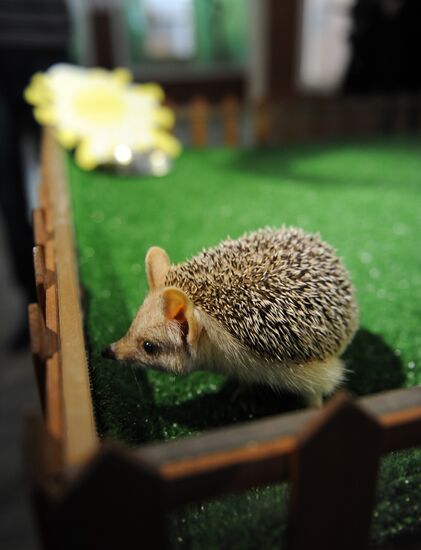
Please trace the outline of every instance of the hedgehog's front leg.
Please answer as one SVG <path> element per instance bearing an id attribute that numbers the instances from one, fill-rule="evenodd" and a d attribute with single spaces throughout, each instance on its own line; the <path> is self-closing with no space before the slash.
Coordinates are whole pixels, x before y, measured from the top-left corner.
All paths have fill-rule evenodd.
<path id="1" fill-rule="evenodd" d="M 310 407 L 321 408 L 323 404 L 323 396 L 322 392 L 310 392 L 312 393 L 307 393 L 305 396 L 307 404 Z"/>

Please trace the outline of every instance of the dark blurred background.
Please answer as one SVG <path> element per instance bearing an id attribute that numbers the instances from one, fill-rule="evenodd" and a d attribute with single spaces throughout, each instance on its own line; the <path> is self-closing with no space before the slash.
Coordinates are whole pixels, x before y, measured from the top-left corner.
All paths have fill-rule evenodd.
<path id="1" fill-rule="evenodd" d="M 38 407 L 31 364 L 25 307 L 34 297 L 32 262 L 31 210 L 37 203 L 39 132 L 21 95 L 32 74 L 60 61 L 68 61 L 86 66 L 130 67 L 138 81 L 155 81 L 163 84 L 168 99 L 173 105 L 186 103 L 199 96 L 212 103 L 228 96 L 246 105 L 272 103 L 291 116 L 287 132 L 284 118 L 272 124 L 271 136 L 289 142 L 353 136 L 370 128 L 378 133 L 418 132 L 421 124 L 419 53 L 421 49 L 421 2 L 414 0 L 67 0 L 0 0 L 0 248 L 1 310 L 0 339 L 0 547 L 7 549 L 30 549 L 38 547 L 25 492 L 21 454 L 22 419 L 25 412 Z"/>

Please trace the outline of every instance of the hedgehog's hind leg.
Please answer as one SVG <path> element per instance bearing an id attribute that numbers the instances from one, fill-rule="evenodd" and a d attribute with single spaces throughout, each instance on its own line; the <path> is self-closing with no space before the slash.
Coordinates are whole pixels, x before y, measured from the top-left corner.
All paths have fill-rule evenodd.
<path id="1" fill-rule="evenodd" d="M 344 373 L 345 369 L 343 361 L 339 357 L 335 356 L 323 361 L 317 361 L 306 364 L 304 369 L 299 374 L 302 385 L 302 392 L 309 406 L 317 407 L 321 407 L 323 403 L 323 396 L 331 394 L 341 383 L 344 378 Z"/>

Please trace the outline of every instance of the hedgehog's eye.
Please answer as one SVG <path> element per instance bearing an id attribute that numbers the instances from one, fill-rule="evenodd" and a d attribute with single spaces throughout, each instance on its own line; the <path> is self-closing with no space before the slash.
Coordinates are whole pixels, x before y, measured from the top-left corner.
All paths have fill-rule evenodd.
<path id="1" fill-rule="evenodd" d="M 158 352 L 158 346 L 152 342 L 147 340 L 146 339 L 143 343 L 143 348 L 145 352 L 149 355 L 152 355 Z"/>

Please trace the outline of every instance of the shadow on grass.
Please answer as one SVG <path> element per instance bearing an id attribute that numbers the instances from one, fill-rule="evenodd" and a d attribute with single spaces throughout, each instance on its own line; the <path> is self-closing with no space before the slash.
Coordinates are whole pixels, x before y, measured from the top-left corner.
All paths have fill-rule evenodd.
<path id="1" fill-rule="evenodd" d="M 162 406 L 160 409 L 162 417 L 169 424 L 175 422 L 195 431 L 200 431 L 282 413 L 304 407 L 304 402 L 300 397 L 287 393 L 277 393 L 268 388 L 261 386 L 252 386 L 242 387 L 236 380 L 228 380 L 218 392 L 205 394 L 199 398 L 191 400 L 176 406 Z"/>
<path id="2" fill-rule="evenodd" d="M 127 329 L 131 320 L 126 301 L 126 297 L 112 266 L 108 248 L 105 244 L 101 249 L 96 248 L 96 259 L 108 268 L 103 270 L 102 288 L 108 289 L 113 298 L 108 309 L 98 302 L 99 298 L 94 301 L 84 288 L 83 301 L 85 340 L 87 346 L 90 378 L 97 430 L 99 435 L 122 440 L 131 445 L 135 445 L 147 441 L 163 439 L 163 428 L 159 413 L 155 404 L 153 389 L 149 381 L 147 372 L 133 368 L 129 365 L 103 358 L 102 353 L 103 348 L 122 336 Z M 104 311 L 100 319 L 100 327 L 96 327 L 96 333 L 91 337 L 88 330 L 88 320 L 92 306 Z M 113 327 L 112 334 L 106 330 L 109 326 Z"/>
<path id="3" fill-rule="evenodd" d="M 258 386 L 239 387 L 238 381 L 228 380 L 218 392 L 207 394 L 176 406 L 162 406 L 159 410 L 165 424 L 176 422 L 196 431 L 200 431 L 213 428 L 290 411 L 305 407 L 305 402 L 301 397 L 288 393 L 277 393 L 266 387 Z M 356 335 L 344 358 L 349 372 L 346 385 L 346 389 L 357 395 L 364 395 L 395 388 L 401 387 L 405 380 L 403 365 L 390 346 L 386 344 L 381 337 L 372 333 L 365 329 L 360 329 Z M 235 396 L 239 389 L 240 395 Z"/>
<path id="4" fill-rule="evenodd" d="M 380 140 L 368 139 L 357 141 L 345 141 L 310 144 L 294 145 L 282 148 L 265 148 L 242 151 L 227 164 L 226 168 L 235 172 L 242 171 L 272 178 L 274 183 L 287 180 L 299 183 L 303 182 L 326 186 L 333 185 L 363 185 L 377 186 L 394 185 L 401 182 L 403 169 L 407 166 L 411 167 L 411 163 L 418 162 L 419 139 L 389 138 Z M 404 184 L 410 188 L 418 189 L 418 182 L 410 180 Z M 385 158 L 388 164 L 388 169 L 384 167 Z"/>
<path id="5" fill-rule="evenodd" d="M 346 387 L 349 391 L 358 395 L 365 395 L 402 387 L 405 381 L 405 374 L 403 364 L 392 348 L 385 342 L 381 336 L 374 334 L 362 327 L 357 333 L 353 341 L 344 354 L 344 358 L 348 371 Z"/>

